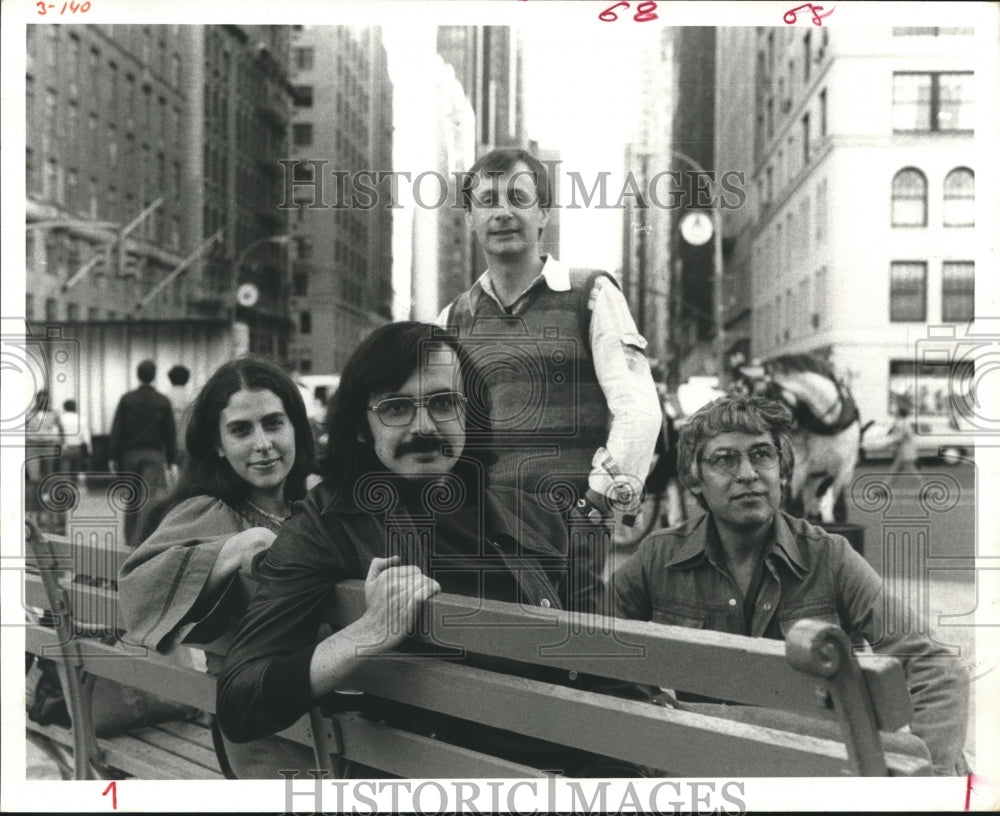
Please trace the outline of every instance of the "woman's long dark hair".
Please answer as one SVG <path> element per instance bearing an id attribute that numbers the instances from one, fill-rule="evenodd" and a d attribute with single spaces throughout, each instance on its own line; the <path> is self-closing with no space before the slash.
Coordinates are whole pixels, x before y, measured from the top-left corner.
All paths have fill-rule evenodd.
<path id="1" fill-rule="evenodd" d="M 242 357 L 226 363 L 216 370 L 194 400 L 185 439 L 187 459 L 176 486 L 166 497 L 151 507 L 139 527 L 141 542 L 154 531 L 168 511 L 181 502 L 194 496 L 205 495 L 220 499 L 231 506 L 239 504 L 249 493 L 251 485 L 234 472 L 227 459 L 218 455 L 217 450 L 220 443 L 220 417 L 232 395 L 243 389 L 270 391 L 279 397 L 294 429 L 296 449 L 295 461 L 284 483 L 284 498 L 289 501 L 302 498 L 306 491 L 305 481 L 313 466 L 314 446 L 312 432 L 301 393 L 289 376 L 277 365 L 267 360 L 251 357 Z"/>
<path id="2" fill-rule="evenodd" d="M 370 467 L 381 467 L 375 458 L 367 422 L 368 400 L 372 394 L 395 390 L 420 368 L 433 363 L 435 350 L 451 350 L 459 362 L 462 380 L 459 388 L 466 397 L 466 449 L 461 459 L 477 463 L 481 472 L 494 460 L 490 396 L 485 377 L 453 335 L 434 325 L 415 321 L 399 321 L 379 327 L 361 343 L 346 364 L 337 390 L 329 405 L 326 422 L 328 444 L 322 468 L 324 477 L 333 481 L 351 479 Z M 455 470 L 462 470 L 464 463 L 460 459 Z"/>

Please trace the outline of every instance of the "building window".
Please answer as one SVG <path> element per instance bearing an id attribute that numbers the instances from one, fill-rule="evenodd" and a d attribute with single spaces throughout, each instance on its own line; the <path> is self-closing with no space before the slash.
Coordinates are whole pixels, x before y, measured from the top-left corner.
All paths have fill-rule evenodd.
<path id="1" fill-rule="evenodd" d="M 293 279 L 293 292 L 295 296 L 303 297 L 308 295 L 308 285 L 309 277 L 308 273 L 295 273 Z"/>
<path id="2" fill-rule="evenodd" d="M 962 167 L 954 169 L 945 177 L 943 189 L 943 222 L 945 226 L 973 226 L 975 222 L 975 178 L 972 169 Z"/>
<path id="3" fill-rule="evenodd" d="M 47 298 L 45 304 L 45 317 L 46 321 L 54 321 L 58 320 L 58 308 L 57 301 L 53 298 Z"/>
<path id="4" fill-rule="evenodd" d="M 300 147 L 307 147 L 312 145 L 313 139 L 313 127 L 311 123 L 297 123 L 293 125 L 293 141 L 295 146 Z"/>
<path id="5" fill-rule="evenodd" d="M 905 261 L 891 263 L 890 274 L 890 322 L 921 322 L 926 320 L 926 286 L 927 266 L 926 262 Z"/>
<path id="6" fill-rule="evenodd" d="M 935 132 L 940 131 L 973 131 L 973 72 L 944 73 L 946 72 L 920 73 L 898 72 L 893 75 L 893 127 L 895 131 Z"/>
<path id="7" fill-rule="evenodd" d="M 61 203 L 62 197 L 59 187 L 59 171 L 57 162 L 53 157 L 45 162 L 45 173 L 43 181 L 43 197 L 48 200 L 53 200 Z"/>
<path id="8" fill-rule="evenodd" d="M 309 374 L 312 370 L 312 361 L 307 358 L 302 358 L 299 365 L 299 369 L 302 374 Z"/>
<path id="9" fill-rule="evenodd" d="M 293 57 L 296 70 L 311 70 L 314 66 L 314 49 L 311 47 L 295 47 L 293 50 Z"/>
<path id="10" fill-rule="evenodd" d="M 819 92 L 819 97 L 820 137 L 825 137 L 827 134 L 828 125 L 827 120 L 827 91 L 825 88 Z"/>
<path id="11" fill-rule="evenodd" d="M 314 90 L 312 85 L 299 85 L 294 87 L 294 102 L 297 107 L 310 108 L 314 105 Z"/>
<path id="12" fill-rule="evenodd" d="M 949 261 L 942 264 L 942 321 L 968 321 L 974 318 L 975 272 L 975 262 L 961 262 Z"/>
<path id="13" fill-rule="evenodd" d="M 314 163 L 310 161 L 297 161 L 293 167 L 293 183 L 309 183 L 314 181 L 315 177 L 315 171 L 316 167 Z"/>
<path id="14" fill-rule="evenodd" d="M 66 317 L 67 321 L 75 321 L 79 319 L 79 307 L 76 303 L 71 303 L 66 305 Z"/>
<path id="15" fill-rule="evenodd" d="M 313 240 L 311 236 L 297 236 L 295 240 L 296 242 L 296 253 L 299 260 L 307 260 L 313 256 Z"/>
<path id="16" fill-rule="evenodd" d="M 299 330 L 301 334 L 306 335 L 311 334 L 311 312 L 307 311 L 300 312 Z"/>
<path id="17" fill-rule="evenodd" d="M 803 116 L 801 121 L 802 129 L 803 153 L 803 161 L 805 165 L 808 165 L 810 158 L 810 117 L 808 113 Z"/>
<path id="18" fill-rule="evenodd" d="M 892 186 L 892 217 L 891 222 L 893 226 L 927 226 L 927 183 L 926 178 L 922 172 L 914 168 L 904 168 L 897 173 L 893 179 Z"/>

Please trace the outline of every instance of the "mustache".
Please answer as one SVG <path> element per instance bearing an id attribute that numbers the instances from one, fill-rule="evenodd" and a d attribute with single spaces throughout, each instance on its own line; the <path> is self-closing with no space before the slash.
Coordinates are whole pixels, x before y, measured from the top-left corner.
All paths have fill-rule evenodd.
<path id="1" fill-rule="evenodd" d="M 440 451 L 444 442 L 440 436 L 433 434 L 431 435 L 416 435 L 407 440 L 400 443 L 396 448 L 396 456 L 400 456 L 412 453 L 416 453 L 435 452 Z"/>

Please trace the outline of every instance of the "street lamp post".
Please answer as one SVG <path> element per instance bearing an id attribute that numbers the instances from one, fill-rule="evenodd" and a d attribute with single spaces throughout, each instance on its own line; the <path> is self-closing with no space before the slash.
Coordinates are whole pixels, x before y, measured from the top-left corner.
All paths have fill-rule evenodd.
<path id="1" fill-rule="evenodd" d="M 234 346 L 235 356 L 242 356 L 249 353 L 250 327 L 245 322 L 236 320 L 237 290 L 240 270 L 250 253 L 262 245 L 268 243 L 287 245 L 292 239 L 292 235 L 282 234 L 262 237 L 252 242 L 244 248 L 234 261 L 230 270 L 228 292 L 232 317 L 232 334 Z M 254 300 L 244 305 L 251 307 L 256 304 L 256 297 L 252 291 L 246 295 Z"/>
<path id="2" fill-rule="evenodd" d="M 712 197 L 713 257 L 713 311 L 715 327 L 714 354 L 718 370 L 719 389 L 724 389 L 727 373 L 724 303 L 722 288 L 723 282 L 723 257 L 722 234 L 721 201 L 718 181 L 703 168 L 700 163 L 681 151 L 672 150 L 670 155 L 686 163 L 698 173 L 709 176 L 712 182 L 710 190 Z"/>

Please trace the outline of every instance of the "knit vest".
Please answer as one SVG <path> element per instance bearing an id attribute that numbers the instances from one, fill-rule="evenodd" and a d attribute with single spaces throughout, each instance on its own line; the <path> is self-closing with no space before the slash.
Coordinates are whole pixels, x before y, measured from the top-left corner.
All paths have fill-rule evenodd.
<path id="1" fill-rule="evenodd" d="M 593 455 L 607 440 L 610 415 L 605 397 L 596 377 L 589 341 L 591 312 L 588 302 L 595 280 L 603 274 L 617 287 L 615 279 L 602 270 L 571 269 L 569 291 L 557 292 L 546 286 L 537 286 L 526 295 L 527 302 L 518 304 L 519 315 L 507 315 L 492 298 L 483 294 L 473 315 L 469 291 L 462 294 L 452 304 L 448 318 L 449 329 L 455 330 L 490 392 L 497 459 L 490 471 L 491 484 L 517 487 L 535 495 L 552 497 L 554 507 L 562 508 L 586 491 Z"/>

